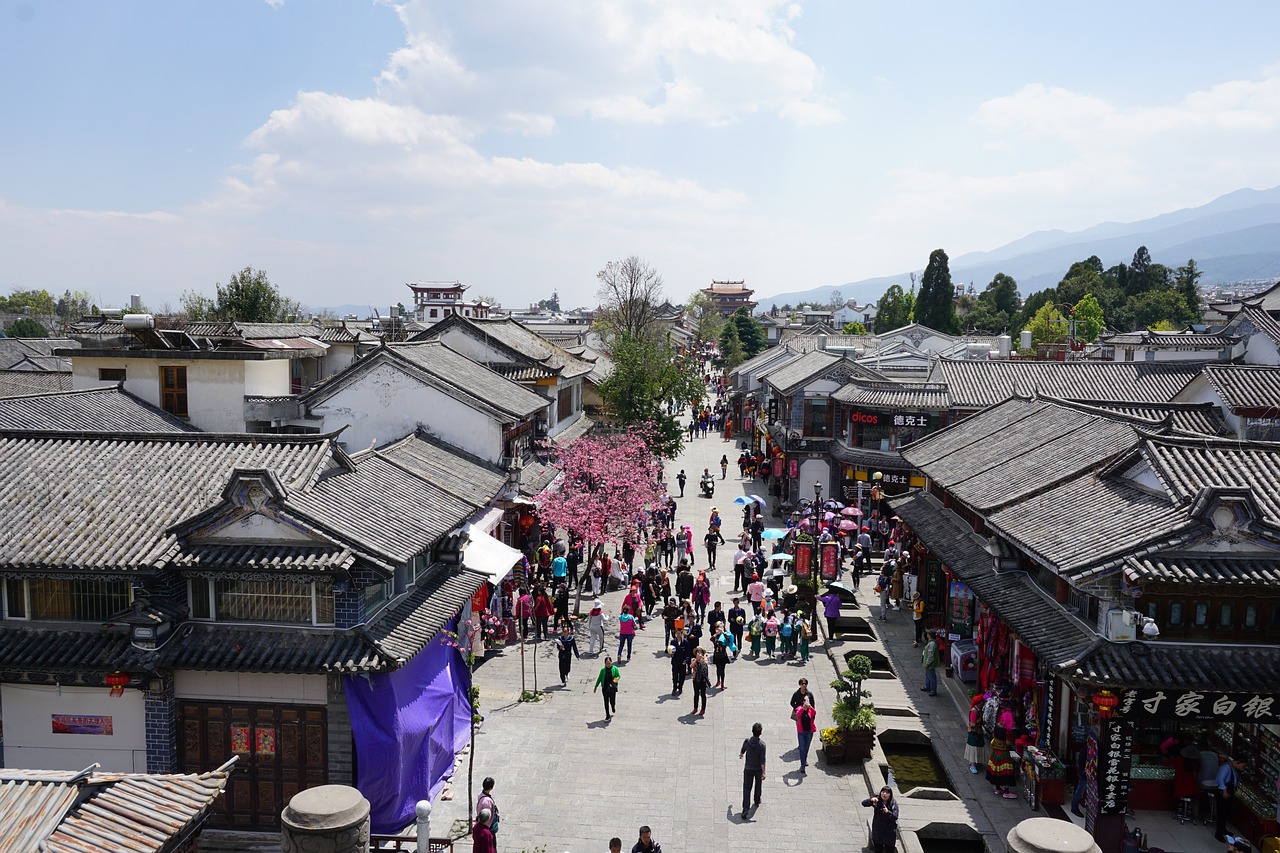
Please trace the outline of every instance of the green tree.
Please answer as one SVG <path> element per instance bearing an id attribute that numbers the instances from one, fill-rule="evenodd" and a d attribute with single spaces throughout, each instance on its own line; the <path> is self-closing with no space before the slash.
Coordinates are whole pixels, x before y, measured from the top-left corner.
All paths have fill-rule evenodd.
<path id="1" fill-rule="evenodd" d="M 1052 302 L 1047 302 L 1039 307 L 1029 323 L 1024 329 L 1031 330 L 1033 345 L 1037 347 L 1065 342 L 1068 334 L 1068 326 L 1067 321 Z"/>
<path id="2" fill-rule="evenodd" d="M 682 428 L 675 418 L 666 414 L 666 403 L 670 400 L 686 401 L 702 393 L 702 383 L 692 362 L 677 357 L 668 344 L 658 342 L 648 335 L 636 336 L 623 334 L 614 338 L 610 353 L 615 368 L 600 387 L 600 393 L 614 420 L 622 426 L 645 425 L 656 434 L 655 451 L 672 459 L 682 448 Z"/>
<path id="3" fill-rule="evenodd" d="M 22 317 L 13 322 L 6 330 L 7 336 L 13 338 L 49 338 L 49 331 L 39 322 L 28 317 Z"/>
<path id="4" fill-rule="evenodd" d="M 73 291 L 66 289 L 64 295 L 55 302 L 55 311 L 58 317 L 65 323 L 74 322 L 84 316 L 94 313 L 93 308 L 92 297 L 88 292 L 80 290 Z"/>
<path id="5" fill-rule="evenodd" d="M 916 299 L 915 312 L 915 321 L 929 328 L 949 334 L 957 334 L 961 331 L 954 300 L 955 293 L 949 270 L 949 260 L 944 250 L 936 249 L 931 254 L 921 280 L 921 287 Z"/>
<path id="6" fill-rule="evenodd" d="M 912 303 L 900 285 L 895 284 L 889 287 L 879 301 L 874 326 L 876 334 L 880 334 L 909 325 L 912 321 Z"/>
<path id="7" fill-rule="evenodd" d="M 1181 328 L 1181 321 L 1188 309 L 1180 293 L 1174 290 L 1152 290 L 1128 297 L 1120 315 L 1122 328 L 1132 330 L 1149 328 L 1162 321 L 1167 321 L 1177 328 Z"/>
<path id="8" fill-rule="evenodd" d="M 710 297 L 699 289 L 689 296 L 685 305 L 686 312 L 694 322 L 697 336 L 700 340 L 708 342 L 715 340 L 719 337 L 724 323 L 724 319 Z"/>
<path id="9" fill-rule="evenodd" d="M 1187 325 L 1196 324 L 1202 320 L 1202 303 L 1198 288 L 1198 282 L 1203 274 L 1192 257 L 1186 264 L 1175 269 L 1174 285 L 1180 294 L 1186 307 L 1186 314 L 1183 319 Z"/>
<path id="10" fill-rule="evenodd" d="M 1051 288 L 1031 294 L 1023 303 L 1022 308 L 1011 324 L 1013 329 L 1024 329 L 1028 327 L 1040 308 L 1046 304 L 1051 304 L 1055 301 L 1056 293 L 1055 289 Z"/>
<path id="11" fill-rule="evenodd" d="M 302 307 L 296 300 L 283 296 L 279 290 L 268 278 L 266 272 L 248 266 L 232 276 L 226 284 L 216 283 L 214 299 L 194 291 L 183 292 L 181 299 L 184 312 L 189 320 L 215 320 L 254 323 L 283 322 L 298 318 Z"/>
<path id="12" fill-rule="evenodd" d="M 0 312 L 44 316 L 52 316 L 56 314 L 56 302 L 46 290 L 24 290 L 14 287 L 9 297 L 0 297 Z"/>
<path id="13" fill-rule="evenodd" d="M 989 304 L 994 312 L 1003 312 L 1011 316 L 1018 311 L 1020 302 L 1017 281 L 1004 273 L 997 273 L 978 297 L 979 301 Z"/>
<path id="14" fill-rule="evenodd" d="M 732 371 L 746 360 L 745 354 L 738 333 L 736 323 L 726 322 L 723 327 L 719 343 L 721 365 L 726 372 Z"/>
<path id="15" fill-rule="evenodd" d="M 558 291 L 553 291 L 552 297 L 537 301 L 537 307 L 546 310 L 558 312 L 561 310 L 560 303 L 558 295 Z"/>
<path id="16" fill-rule="evenodd" d="M 842 334 L 847 335 L 866 335 L 868 332 L 866 327 L 862 322 L 852 321 L 844 324 L 842 330 Z"/>
<path id="17" fill-rule="evenodd" d="M 1097 299 L 1091 294 L 1086 294 L 1080 301 L 1075 304 L 1076 332 L 1077 338 L 1091 343 L 1097 340 L 1098 336 L 1105 330 L 1106 326 L 1103 310 Z"/>
<path id="18" fill-rule="evenodd" d="M 730 316 L 725 324 L 725 330 L 721 331 L 720 341 L 722 353 L 728 326 L 734 326 L 744 354 L 747 360 L 762 352 L 767 346 L 767 342 L 762 325 L 749 312 L 745 306 L 738 309 Z"/>

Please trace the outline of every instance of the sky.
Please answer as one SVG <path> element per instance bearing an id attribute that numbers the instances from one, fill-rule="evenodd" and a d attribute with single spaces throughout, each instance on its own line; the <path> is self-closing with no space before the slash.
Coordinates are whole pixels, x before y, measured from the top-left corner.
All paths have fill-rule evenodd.
<path id="1" fill-rule="evenodd" d="M 87 290 L 101 306 L 123 305 L 134 292 L 153 310 L 176 309 L 185 290 L 206 293 L 247 265 L 264 271 L 284 294 L 313 307 L 349 304 L 381 308 L 410 299 L 406 281 L 457 280 L 508 307 L 523 307 L 557 292 L 565 306 L 595 305 L 596 272 L 608 262 L 636 254 L 660 272 L 675 303 L 715 280 L 744 280 L 762 296 L 922 269 L 936 247 L 955 257 L 1047 229 L 1079 230 L 1106 221 L 1131 221 L 1202 204 L 1233 190 L 1280 185 L 1280 4 L 1263 2 L 863 2 L 859 0 L 411 0 L 401 3 L 360 0 L 0 0 L 0 289 Z"/>

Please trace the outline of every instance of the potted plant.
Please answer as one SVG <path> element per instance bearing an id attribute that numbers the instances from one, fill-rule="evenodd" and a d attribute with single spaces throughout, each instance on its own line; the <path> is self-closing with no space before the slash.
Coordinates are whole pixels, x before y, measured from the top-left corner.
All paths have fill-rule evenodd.
<path id="1" fill-rule="evenodd" d="M 871 674 L 871 660 L 866 655 L 856 655 L 849 660 L 849 665 L 831 685 L 839 697 L 832 710 L 832 718 L 843 744 L 842 758 L 864 760 L 870 757 L 876 726 L 876 715 L 870 703 L 863 704 L 862 699 L 871 695 L 860 686 Z M 825 745 L 829 741 L 824 731 L 823 741 Z M 829 757 L 835 750 L 828 750 Z"/>
<path id="2" fill-rule="evenodd" d="M 877 720 L 875 711 L 871 704 L 867 703 L 858 708 L 848 722 L 848 733 L 846 737 L 846 757 L 858 760 L 865 760 L 870 758 L 874 742 Z"/>
<path id="3" fill-rule="evenodd" d="M 838 764 L 844 761 L 847 747 L 846 740 L 846 734 L 842 729 L 833 726 L 822 729 L 820 735 L 824 755 L 827 764 Z"/>

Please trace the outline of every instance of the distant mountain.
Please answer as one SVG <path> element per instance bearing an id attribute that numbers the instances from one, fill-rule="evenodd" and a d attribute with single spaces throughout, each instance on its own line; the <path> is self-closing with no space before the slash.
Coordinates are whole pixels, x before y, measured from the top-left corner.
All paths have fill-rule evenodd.
<path id="1" fill-rule="evenodd" d="M 1075 233 L 1056 230 L 1036 232 L 990 251 L 968 253 L 950 259 L 950 271 L 957 288 L 971 284 L 979 292 L 1001 271 L 1017 280 L 1022 296 L 1057 285 L 1072 263 L 1096 254 L 1106 267 L 1129 262 L 1138 246 L 1146 245 L 1154 261 L 1175 268 L 1193 257 L 1204 274 L 1201 285 L 1227 284 L 1242 280 L 1280 277 L 1280 186 L 1265 190 L 1242 189 L 1220 197 L 1200 207 L 1178 210 L 1134 223 L 1103 223 Z M 845 298 L 864 302 L 877 300 L 891 283 L 909 284 L 909 272 L 757 298 L 763 308 L 778 304 L 827 301 L 834 290 L 840 290 Z"/>

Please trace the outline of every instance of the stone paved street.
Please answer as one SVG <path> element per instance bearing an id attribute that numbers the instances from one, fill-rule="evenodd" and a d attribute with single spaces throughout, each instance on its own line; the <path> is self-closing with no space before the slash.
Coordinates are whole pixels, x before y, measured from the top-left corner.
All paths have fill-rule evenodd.
<path id="1" fill-rule="evenodd" d="M 641 824 L 649 824 L 666 853 L 682 851 L 751 850 L 858 851 L 867 844 L 865 816 L 853 800 L 867 795 L 860 766 L 826 767 L 819 759 L 816 736 L 808 776 L 799 775 L 795 730 L 787 703 L 799 677 L 806 676 L 817 698 L 819 727 L 830 725 L 832 667 L 816 643 L 810 664 L 742 660 L 729 664 L 726 692 L 711 688 L 705 717 L 691 716 L 692 686 L 678 699 L 670 695 L 670 668 L 659 619 L 637 635 L 633 660 L 623 663 L 617 715 L 605 723 L 601 695 L 591 690 L 604 657 L 586 658 L 585 630 L 579 634 L 584 658 L 575 662 L 567 688 L 560 687 L 551 643 L 526 645 L 526 677 L 531 688 L 535 652 L 539 687 L 547 691 L 543 702 L 520 704 L 521 654 L 517 645 L 492 654 L 475 673 L 486 721 L 477 737 L 474 776 L 476 793 L 484 776 L 493 775 L 501 819 L 498 848 L 505 853 L 545 846 L 547 853 L 600 853 L 615 834 L 629 851 Z M 720 508 L 725 538 L 731 543 L 741 528 L 741 508 L 731 503 L 736 495 L 762 492 L 761 484 L 736 478 L 737 443 L 712 436 L 687 443 L 683 456 L 667 466 L 667 476 L 676 495 L 675 475 L 682 466 L 690 477 L 685 499 L 678 499 L 677 523 L 690 525 L 700 543 L 712 505 Z M 742 765 L 737 752 L 755 720 L 762 723 L 769 752 L 763 804 L 748 822 L 740 819 Z M 467 814 L 466 757 L 459 762 L 451 800 L 436 799 L 432 835 L 439 835 Z M 733 544 L 720 548 L 718 571 L 711 573 L 714 600 L 731 605 Z M 705 466 L 718 475 L 715 500 L 695 496 L 697 477 Z M 616 619 L 623 593 L 606 594 L 605 611 Z M 718 480 L 721 453 L 730 457 L 729 478 Z M 696 566 L 705 568 L 705 551 L 695 549 Z"/>

